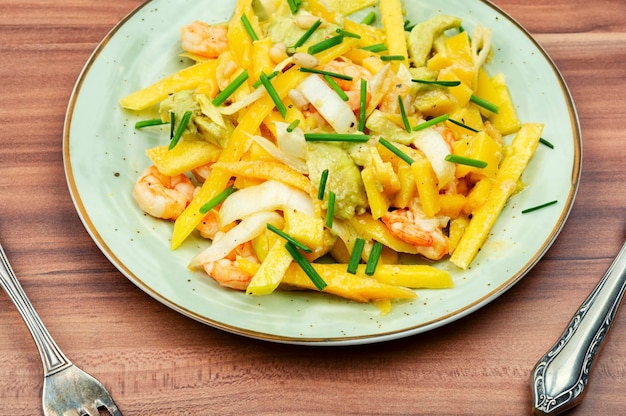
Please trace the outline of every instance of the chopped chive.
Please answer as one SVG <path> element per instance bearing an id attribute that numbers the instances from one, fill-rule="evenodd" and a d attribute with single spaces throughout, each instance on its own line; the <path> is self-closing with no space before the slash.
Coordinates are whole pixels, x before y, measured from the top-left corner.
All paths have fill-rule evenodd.
<path id="1" fill-rule="evenodd" d="M 407 132 L 411 132 L 411 128 L 402 98 L 399 94 L 398 96 L 398 102 L 402 119 L 405 128 Z"/>
<path id="2" fill-rule="evenodd" d="M 159 118 L 156 119 L 151 119 L 147 120 L 139 121 L 135 123 L 135 129 L 139 129 L 152 126 L 156 126 L 170 123 L 166 122 Z"/>
<path id="3" fill-rule="evenodd" d="M 383 55 L 379 58 L 383 61 L 402 61 L 406 59 L 405 56 L 401 55 Z"/>
<path id="4" fill-rule="evenodd" d="M 366 120 L 367 100 L 367 81 L 362 78 L 360 84 L 360 91 L 359 122 L 359 126 L 358 130 L 363 133 L 365 129 Z"/>
<path id="5" fill-rule="evenodd" d="M 327 228 L 332 228 L 332 223 L 333 225 L 335 207 L 336 195 L 333 191 L 329 191 L 327 205 L 327 209 L 325 221 L 325 224 Z"/>
<path id="6" fill-rule="evenodd" d="M 545 139 L 540 137 L 539 142 L 543 144 L 551 149 L 554 149 L 554 145 L 550 142 L 546 140 Z"/>
<path id="7" fill-rule="evenodd" d="M 385 139 L 381 137 L 378 142 L 389 150 L 408 164 L 410 165 L 414 163 L 413 159 L 390 142 Z"/>
<path id="8" fill-rule="evenodd" d="M 371 52 L 377 53 L 385 51 L 387 51 L 387 46 L 383 43 L 377 43 L 379 44 L 375 44 L 362 47 L 361 49 Z"/>
<path id="9" fill-rule="evenodd" d="M 314 73 L 322 75 L 327 75 L 331 77 L 345 80 L 349 81 L 353 81 L 353 77 L 348 75 L 333 72 L 321 70 L 313 68 L 309 68 L 301 67 L 299 70 L 302 72 L 310 73 Z"/>
<path id="10" fill-rule="evenodd" d="M 472 94 L 470 98 L 470 101 L 478 105 L 479 106 L 484 108 L 493 113 L 497 114 L 498 112 L 498 106 L 484 99 Z"/>
<path id="11" fill-rule="evenodd" d="M 448 154 L 445 158 L 446 161 L 458 164 L 470 166 L 480 168 L 485 168 L 488 164 L 487 162 L 480 160 L 452 154 Z"/>
<path id="12" fill-rule="evenodd" d="M 286 131 L 290 133 L 294 131 L 297 126 L 299 125 L 300 121 L 299 119 L 296 119 L 290 123 L 286 129 Z"/>
<path id="13" fill-rule="evenodd" d="M 212 102 L 214 106 L 219 106 L 225 102 L 243 83 L 247 81 L 249 75 L 247 70 L 245 70 L 240 74 L 222 91 L 214 98 Z"/>
<path id="14" fill-rule="evenodd" d="M 176 114 L 172 111 L 170 111 L 170 142 L 174 136 L 175 132 L 175 128 Z"/>
<path id="15" fill-rule="evenodd" d="M 370 136 L 365 134 L 353 134 L 349 133 L 345 134 L 335 133 L 305 133 L 304 136 L 306 141 L 313 142 L 323 141 L 336 142 L 356 142 L 360 143 L 369 141 Z"/>
<path id="16" fill-rule="evenodd" d="M 280 98 L 277 92 L 271 83 L 267 75 L 261 72 L 260 76 L 260 80 L 270 96 L 276 107 L 283 119 L 286 117 L 286 113 L 287 111 L 286 107 Z"/>
<path id="17" fill-rule="evenodd" d="M 448 114 L 444 114 L 444 115 L 439 116 L 419 124 L 413 127 L 412 131 L 420 131 L 427 128 L 435 125 L 441 122 L 443 122 L 449 119 L 449 115 Z"/>
<path id="18" fill-rule="evenodd" d="M 186 111 L 183 116 L 177 128 L 175 133 L 170 142 L 168 149 L 169 150 L 173 149 L 179 141 L 190 120 L 192 115 L 192 111 Z"/>
<path id="19" fill-rule="evenodd" d="M 381 242 L 375 241 L 371 251 L 366 265 L 365 272 L 366 275 L 370 276 L 374 274 L 381 255 L 383 246 Z"/>
<path id="20" fill-rule="evenodd" d="M 414 28 L 415 24 L 411 24 L 411 23 L 409 20 L 405 20 L 404 23 L 404 31 L 410 32 L 413 28 Z"/>
<path id="21" fill-rule="evenodd" d="M 412 79 L 412 81 L 417 83 L 430 85 L 434 85 L 448 87 L 453 87 L 457 86 L 461 84 L 461 81 L 448 81 L 428 80 L 416 79 Z"/>
<path id="22" fill-rule="evenodd" d="M 370 25 L 375 22 L 377 17 L 375 12 L 374 11 L 370 11 L 361 21 L 360 23 L 366 25 Z"/>
<path id="23" fill-rule="evenodd" d="M 267 75 L 268 80 L 270 80 L 280 74 L 280 71 L 273 71 L 273 72 Z M 253 88 L 255 88 L 255 89 L 261 86 L 262 84 L 261 80 L 259 79 L 253 84 Z"/>
<path id="24" fill-rule="evenodd" d="M 244 12 L 241 17 L 241 21 L 245 29 L 252 40 L 252 41 L 256 41 L 259 39 L 250 22 L 246 14 Z"/>
<path id="25" fill-rule="evenodd" d="M 360 262 L 363 249 L 365 244 L 365 240 L 361 238 L 357 238 L 354 244 L 353 248 L 347 268 L 347 272 L 354 274 L 357 272 L 358 266 Z"/>
<path id="26" fill-rule="evenodd" d="M 317 29 L 321 24 L 323 22 L 319 18 L 316 22 L 311 25 L 305 32 L 296 42 L 293 46 L 293 48 L 297 48 L 303 45 Z"/>
<path id="27" fill-rule="evenodd" d="M 229 196 L 237 190 L 234 186 L 230 186 L 222 191 L 206 203 L 200 207 L 199 212 L 202 214 L 206 214 L 222 202 Z"/>
<path id="28" fill-rule="evenodd" d="M 334 80 L 331 76 L 327 75 L 323 75 L 324 78 L 331 87 L 339 96 L 343 101 L 347 101 L 350 99 L 347 95 L 341 88 Z"/>
<path id="29" fill-rule="evenodd" d="M 473 128 L 463 123 L 456 120 L 450 118 L 448 121 L 456 125 L 464 128 L 471 131 L 476 133 L 480 131 L 478 130 Z"/>
<path id="30" fill-rule="evenodd" d="M 313 283 L 319 291 L 323 291 L 327 284 L 319 274 L 307 260 L 301 252 L 290 242 L 285 243 L 285 247 L 294 260 L 300 267 L 305 273 Z"/>
<path id="31" fill-rule="evenodd" d="M 344 30 L 345 29 L 338 28 L 335 32 L 346 37 L 354 38 L 357 39 L 361 39 L 361 36 L 358 34 Z"/>
<path id="32" fill-rule="evenodd" d="M 327 182 L 329 173 L 329 169 L 326 169 L 322 172 L 318 189 L 318 200 L 323 200 L 324 198 L 325 189 Z"/>
<path id="33" fill-rule="evenodd" d="M 555 200 L 554 200 L 549 202 L 536 206 L 522 210 L 522 214 L 528 213 L 533 211 L 538 210 L 545 207 L 556 204 L 559 201 Z"/>
<path id="34" fill-rule="evenodd" d="M 279 229 L 273 225 L 269 223 L 266 224 L 268 230 L 269 230 L 280 236 L 301 250 L 308 253 L 312 252 L 311 248 L 310 248 L 297 240 L 293 237 Z"/>
<path id="35" fill-rule="evenodd" d="M 287 0 L 287 2 L 289 6 L 292 13 L 292 14 L 296 14 L 297 13 L 299 9 L 299 5 L 300 5 L 298 0 Z"/>
<path id="36" fill-rule="evenodd" d="M 332 37 L 310 46 L 307 51 L 309 54 L 314 55 L 342 43 L 344 38 L 341 34 L 336 36 Z"/>

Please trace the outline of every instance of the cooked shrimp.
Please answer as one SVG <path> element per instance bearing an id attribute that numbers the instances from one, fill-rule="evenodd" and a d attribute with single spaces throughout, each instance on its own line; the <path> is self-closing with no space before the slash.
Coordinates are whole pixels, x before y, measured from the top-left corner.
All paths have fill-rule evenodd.
<path id="1" fill-rule="evenodd" d="M 213 240 L 220 229 L 219 214 L 219 210 L 214 208 L 207 213 L 196 228 L 199 232 L 202 237 Z"/>
<path id="2" fill-rule="evenodd" d="M 448 253 L 449 249 L 448 238 L 442 231 L 442 227 L 447 222 L 447 218 L 428 218 L 417 204 L 413 204 L 409 209 L 399 209 L 388 212 L 381 218 L 383 222 L 392 233 L 402 240 L 415 246 L 419 254 L 427 258 L 434 260 L 438 260 Z"/>
<path id="3" fill-rule="evenodd" d="M 136 182 L 133 192 L 133 196 L 141 209 L 153 217 L 174 220 L 181 214 L 193 198 L 195 188 L 190 179 L 186 176 L 182 174 L 171 177 L 163 174 L 154 165 L 145 169 Z"/>
<path id="4" fill-rule="evenodd" d="M 185 51 L 209 58 L 216 58 L 222 53 L 228 49 L 227 28 L 223 26 L 213 26 L 201 21 L 194 21 L 194 22 L 182 28 L 180 38 L 182 47 Z"/>
<path id="5" fill-rule="evenodd" d="M 337 78 L 333 78 L 339 87 L 345 92 L 348 97 L 348 104 L 353 111 L 358 111 L 360 108 L 360 91 L 361 79 L 368 81 L 372 78 L 372 74 L 364 67 L 348 61 L 333 60 L 323 66 L 323 70 L 352 77 L 352 80 L 345 80 Z M 371 95 L 368 88 L 366 97 L 366 101 L 369 102 Z"/>
<path id="6" fill-rule="evenodd" d="M 203 264 L 202 266 L 206 273 L 223 286 L 238 290 L 246 290 L 253 276 L 249 273 L 241 269 L 238 264 L 238 258 L 244 257 L 247 260 L 258 264 L 259 262 L 252 247 L 251 242 L 247 242 L 240 245 L 227 256 L 219 260 Z"/>

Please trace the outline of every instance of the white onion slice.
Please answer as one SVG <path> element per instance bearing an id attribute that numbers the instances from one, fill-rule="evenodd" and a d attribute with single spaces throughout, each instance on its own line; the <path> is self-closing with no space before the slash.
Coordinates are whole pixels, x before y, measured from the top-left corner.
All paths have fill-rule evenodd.
<path id="1" fill-rule="evenodd" d="M 260 86 L 261 87 L 256 88 L 252 93 L 237 101 L 227 106 L 220 106 L 215 108 L 222 114 L 227 115 L 231 115 L 244 108 L 251 104 L 262 97 L 266 91 L 264 87 Z"/>
<path id="2" fill-rule="evenodd" d="M 220 237 L 215 239 L 211 245 L 192 259 L 189 265 L 190 268 L 198 268 L 207 263 L 219 260 L 227 256 L 233 250 L 240 245 L 247 242 L 260 235 L 267 227 L 268 222 L 269 223 L 282 229 L 284 220 L 277 212 L 259 212 L 244 219 L 238 224 Z"/>
<path id="3" fill-rule="evenodd" d="M 277 147 L 274 143 L 267 139 L 261 136 L 254 135 L 250 135 L 251 139 L 253 140 L 261 147 L 273 157 L 282 162 L 286 165 L 300 173 L 307 174 L 308 172 L 308 168 L 304 160 L 295 156 L 288 154 Z"/>
<path id="4" fill-rule="evenodd" d="M 303 130 L 299 127 L 297 127 L 290 132 L 286 131 L 290 123 L 275 121 L 277 144 L 278 148 L 284 152 L 298 158 L 305 159 L 307 154 L 308 145 L 305 139 Z"/>
<path id="5" fill-rule="evenodd" d="M 220 223 L 225 225 L 259 212 L 281 210 L 288 208 L 310 215 L 314 215 L 313 202 L 308 194 L 300 190 L 289 186 L 281 182 L 273 180 L 269 180 L 258 185 L 251 186 L 240 190 L 230 195 L 223 203 L 219 211 Z"/>
<path id="6" fill-rule="evenodd" d="M 439 185 L 437 186 L 441 189 L 454 180 L 455 174 L 455 164 L 445 160 L 445 158 L 451 151 L 450 147 L 441 134 L 435 129 L 430 128 L 424 130 L 414 139 L 413 143 L 428 159 L 437 177 Z"/>
<path id="7" fill-rule="evenodd" d="M 336 92 L 330 87 L 317 75 L 311 74 L 296 87 L 318 111 L 322 116 L 333 128 L 338 133 L 344 134 L 356 131 L 358 126 L 358 122 L 355 115 L 348 104 L 342 100 Z"/>

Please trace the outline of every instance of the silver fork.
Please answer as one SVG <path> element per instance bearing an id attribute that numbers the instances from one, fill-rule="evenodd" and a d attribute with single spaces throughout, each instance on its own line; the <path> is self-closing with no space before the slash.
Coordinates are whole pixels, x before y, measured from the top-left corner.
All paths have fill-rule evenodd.
<path id="1" fill-rule="evenodd" d="M 122 416 L 109 393 L 100 382 L 71 363 L 61 351 L 51 336 L 33 307 L 19 283 L 3 249 L 0 244 L 0 283 L 17 308 L 25 322 L 37 346 L 44 368 L 44 378 L 42 403 L 44 415 L 49 416 L 64 415 L 99 416 L 99 408 L 106 408 L 112 416 Z"/>

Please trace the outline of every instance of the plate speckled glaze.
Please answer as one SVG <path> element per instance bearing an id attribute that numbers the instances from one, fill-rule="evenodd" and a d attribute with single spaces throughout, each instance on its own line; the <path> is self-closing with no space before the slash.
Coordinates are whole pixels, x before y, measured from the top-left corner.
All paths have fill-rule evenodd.
<path id="1" fill-rule="evenodd" d="M 91 237 L 106 256 L 126 277 L 152 297 L 180 313 L 214 327 L 249 337 L 292 344 L 345 345 L 385 341 L 424 332 L 454 321 L 475 311 L 504 293 L 517 282 L 539 261 L 558 235 L 572 207 L 579 181 L 581 165 L 581 138 L 577 115 L 570 95 L 558 70 L 545 52 L 521 26 L 499 8 L 484 0 L 405 1 L 407 17 L 414 23 L 442 13 L 459 16 L 470 33 L 477 24 L 492 28 L 494 41 L 494 57 L 487 67 L 490 73 L 504 72 L 521 121 L 545 122 L 544 137 L 554 144 L 555 150 L 541 144 L 522 178 L 528 187 L 510 200 L 480 253 L 467 271 L 460 271 L 445 261 L 436 264 L 452 273 L 456 287 L 448 290 L 419 290 L 417 300 L 394 303 L 391 313 L 382 316 L 375 305 L 354 303 L 319 293 L 280 292 L 264 297 L 254 297 L 220 287 L 202 273 L 187 270 L 188 260 L 208 243 L 193 236 L 175 251 L 170 250 L 171 223 L 155 220 L 139 211 L 131 195 L 136 177 L 150 162 L 144 150 L 161 142 L 164 134 L 158 129 L 134 130 L 134 121 L 155 117 L 155 110 L 138 113 L 123 110 L 117 103 L 120 98 L 191 63 L 180 56 L 179 27 L 196 19 L 214 23 L 228 21 L 234 8 L 235 0 L 189 1 L 181 8 L 178 0 L 153 0 L 145 3 L 120 22 L 99 45 L 87 63 L 77 82 L 68 107 L 64 135 L 64 162 L 68 184 L 77 211 Z M 520 211 L 557 198 L 559 203 L 523 216 Z"/>

